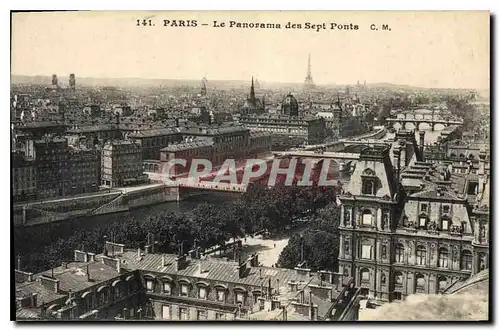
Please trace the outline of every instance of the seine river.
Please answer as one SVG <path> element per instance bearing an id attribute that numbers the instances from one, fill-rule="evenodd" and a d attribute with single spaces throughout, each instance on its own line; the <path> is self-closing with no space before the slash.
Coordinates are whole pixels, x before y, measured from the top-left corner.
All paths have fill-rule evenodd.
<path id="1" fill-rule="evenodd" d="M 50 244 L 54 238 L 63 238 L 71 236 L 76 230 L 89 229 L 101 225 L 118 221 L 125 223 L 133 219 L 146 219 L 151 216 L 163 212 L 182 212 L 190 210 L 203 203 L 218 204 L 238 198 L 238 194 L 216 192 L 212 192 L 179 202 L 169 202 L 138 208 L 127 212 L 81 218 L 54 223 L 45 224 L 27 228 L 14 228 L 14 234 L 16 253 L 25 254 L 35 251 L 46 245 Z M 34 237 L 37 244 L 27 245 L 26 240 L 34 241 Z"/>

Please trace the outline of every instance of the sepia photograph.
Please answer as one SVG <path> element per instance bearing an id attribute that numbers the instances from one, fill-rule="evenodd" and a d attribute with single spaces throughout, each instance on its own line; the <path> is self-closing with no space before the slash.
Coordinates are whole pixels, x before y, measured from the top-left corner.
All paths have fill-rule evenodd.
<path id="1" fill-rule="evenodd" d="M 493 19 L 489 11 L 10 11 L 10 142 L 11 320 L 24 323 L 65 321 L 164 322 L 350 322 L 491 321 L 490 245 L 491 191 L 490 25 Z"/>

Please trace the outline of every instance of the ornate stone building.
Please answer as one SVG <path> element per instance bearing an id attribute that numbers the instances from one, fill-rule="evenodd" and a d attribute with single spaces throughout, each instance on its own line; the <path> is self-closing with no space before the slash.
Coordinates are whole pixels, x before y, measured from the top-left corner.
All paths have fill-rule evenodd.
<path id="1" fill-rule="evenodd" d="M 301 142 L 306 142 L 311 144 L 323 142 L 326 135 L 325 119 L 311 116 L 299 117 L 293 117 L 282 115 L 262 115 L 260 116 L 244 116 L 240 117 L 240 123 L 244 125 L 253 131 L 265 132 L 274 135 L 283 136 L 287 136 L 295 138 L 300 138 Z"/>
<path id="2" fill-rule="evenodd" d="M 354 278 L 363 293 L 383 301 L 399 299 L 414 293 L 443 293 L 452 285 L 488 267 L 489 255 L 488 241 L 489 217 L 485 195 L 488 179 L 483 171 L 480 193 L 482 204 L 472 205 L 467 198 L 468 178 L 452 173 L 448 168 L 423 161 L 421 151 L 411 139 L 412 133 L 406 141 L 401 134 L 392 149 L 393 162 L 391 162 L 389 147 L 367 148 L 362 151 L 349 182 L 340 198 L 342 208 L 339 262 L 340 271 Z"/>

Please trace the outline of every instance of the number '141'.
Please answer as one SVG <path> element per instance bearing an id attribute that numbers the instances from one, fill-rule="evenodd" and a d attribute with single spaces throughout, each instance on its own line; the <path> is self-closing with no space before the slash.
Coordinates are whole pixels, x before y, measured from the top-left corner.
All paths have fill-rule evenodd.
<path id="1" fill-rule="evenodd" d="M 137 23 L 136 26 L 153 26 L 152 21 L 150 20 L 142 19 L 144 20 L 137 19 Z"/>

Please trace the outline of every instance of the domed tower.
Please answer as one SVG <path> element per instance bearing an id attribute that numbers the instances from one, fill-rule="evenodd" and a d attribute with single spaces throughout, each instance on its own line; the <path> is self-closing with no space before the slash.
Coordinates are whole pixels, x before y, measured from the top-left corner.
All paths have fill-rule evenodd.
<path id="1" fill-rule="evenodd" d="M 298 105 L 298 103 L 294 96 L 293 96 L 290 92 L 285 98 L 282 103 L 282 112 L 284 115 L 293 116 L 299 116 Z"/>

